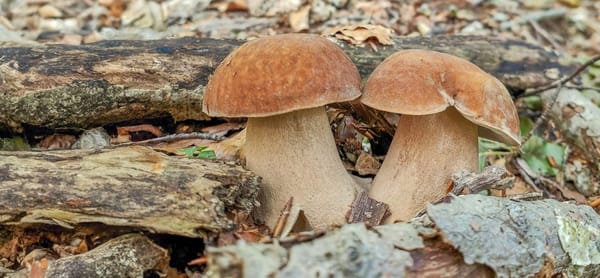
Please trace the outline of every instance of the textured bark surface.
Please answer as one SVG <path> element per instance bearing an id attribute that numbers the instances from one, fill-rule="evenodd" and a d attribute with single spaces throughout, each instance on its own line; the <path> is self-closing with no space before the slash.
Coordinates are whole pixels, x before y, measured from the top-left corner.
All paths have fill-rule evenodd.
<path id="1" fill-rule="evenodd" d="M 581 151 L 590 162 L 591 165 L 582 167 L 569 167 L 569 170 L 578 178 L 574 178 L 574 183 L 579 192 L 587 196 L 591 196 L 600 194 L 600 159 L 600 119 L 600 108 L 578 91 L 578 90 L 563 88 L 557 96 L 555 89 L 549 90 L 542 94 L 542 100 L 545 106 L 549 106 L 556 100 L 549 113 L 551 119 L 553 119 L 564 138 Z"/>
<path id="2" fill-rule="evenodd" d="M 84 254 L 65 257 L 49 263 L 44 277 L 68 278 L 85 277 L 91 278 L 98 277 L 144 277 L 145 272 L 150 270 L 159 271 L 164 270 L 168 267 L 169 259 L 168 251 L 155 244 L 150 240 L 144 236 L 139 234 L 127 234 L 113 239 Z"/>
<path id="3" fill-rule="evenodd" d="M 32 223 L 45 223 L 70 228 L 78 224 L 97 222 L 114 226 L 123 226 L 163 233 L 195 237 L 205 237 L 209 234 L 232 228 L 232 224 L 225 215 L 225 209 L 240 209 L 248 212 L 254 207 L 260 178 L 239 166 L 232 163 L 168 156 L 143 147 L 133 147 L 101 151 L 26 152 L 0 152 L 0 224 L 25 225 Z"/>
<path id="4" fill-rule="evenodd" d="M 389 216 L 389 207 L 386 203 L 378 201 L 369 197 L 367 192 L 361 191 L 357 196 L 352 204 L 350 212 L 348 219 L 348 223 L 364 223 L 370 226 L 380 225 L 387 216 Z"/>
<path id="5" fill-rule="evenodd" d="M 550 277 L 554 274 L 564 273 L 571 277 L 598 277 L 600 273 L 600 217 L 588 206 L 578 206 L 553 200 L 518 202 L 507 199 L 477 195 L 450 197 L 448 202 L 429 206 L 425 217 L 410 223 L 399 223 L 367 228 L 362 224 L 350 224 L 307 242 L 287 242 L 272 244 L 249 244 L 241 242 L 233 246 L 208 249 L 208 277 L 466 277 L 508 277 Z"/>
<path id="6" fill-rule="evenodd" d="M 107 41 L 80 46 L 52 45 L 41 47 L 0 47 L 0 77 L 2 84 L 0 91 L 0 128 L 20 132 L 24 125 L 44 126 L 50 128 L 65 127 L 72 128 L 81 127 L 86 128 L 104 124 L 152 117 L 170 115 L 176 120 L 208 118 L 201 111 L 202 95 L 211 73 L 226 55 L 244 41 L 185 38 L 173 40 L 141 41 Z M 379 47 L 378 51 L 337 42 L 358 67 L 364 80 L 381 61 L 397 50 L 413 48 L 430 49 L 457 55 L 471 61 L 498 78 L 510 87 L 519 90 L 550 82 L 544 74 L 545 70 L 556 69 L 563 74 L 570 74 L 575 68 L 571 65 L 562 64 L 558 56 L 539 47 L 519 41 L 480 37 L 441 36 L 430 38 L 395 38 L 393 47 Z"/>

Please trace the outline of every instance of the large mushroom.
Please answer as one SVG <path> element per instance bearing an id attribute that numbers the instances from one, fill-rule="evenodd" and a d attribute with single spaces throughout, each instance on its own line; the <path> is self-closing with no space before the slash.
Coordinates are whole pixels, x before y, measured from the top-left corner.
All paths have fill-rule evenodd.
<path id="1" fill-rule="evenodd" d="M 436 201 L 447 193 L 447 187 L 451 174 L 463 169 L 478 171 L 478 135 L 513 145 L 520 145 L 520 134 L 518 114 L 510 95 L 501 82 L 468 61 L 451 55 L 425 50 L 402 50 L 392 55 L 382 62 L 373 72 L 366 83 L 361 102 L 375 109 L 401 114 L 394 137 L 384 161 L 372 185 L 370 193 L 371 197 L 389 204 L 392 215 L 386 221 L 409 220 L 429 202 Z"/>
<path id="2" fill-rule="evenodd" d="M 339 157 L 324 106 L 331 103 L 349 101 L 360 97 L 360 78 L 357 68 L 339 47 L 322 37 L 304 34 L 284 34 L 257 39 L 244 44 L 227 56 L 214 73 L 207 86 L 203 101 L 203 111 L 211 116 L 224 117 L 248 117 L 245 146 L 246 166 L 263 178 L 263 187 L 258 201 L 262 202 L 255 215 L 272 228 L 285 204 L 292 196 L 294 207 L 302 209 L 313 228 L 324 228 L 329 225 L 345 223 L 345 214 L 354 199 L 357 186 L 345 169 Z"/>

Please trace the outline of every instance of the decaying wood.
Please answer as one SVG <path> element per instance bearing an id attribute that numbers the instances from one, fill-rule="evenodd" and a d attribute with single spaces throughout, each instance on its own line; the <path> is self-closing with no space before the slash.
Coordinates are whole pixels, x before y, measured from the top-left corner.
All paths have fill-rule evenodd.
<path id="1" fill-rule="evenodd" d="M 480 192 L 484 190 L 493 189 L 504 189 L 512 187 L 514 184 L 514 177 L 509 174 L 505 168 L 496 166 L 485 167 L 481 173 L 475 173 L 464 170 L 457 173 L 452 176 L 452 182 L 453 184 L 452 193 L 457 195 L 463 193 L 468 194 L 472 194 Z"/>
<path id="2" fill-rule="evenodd" d="M 448 202 L 428 206 L 426 215 L 409 223 L 398 223 L 368 228 L 363 224 L 349 224 L 311 241 L 293 244 L 251 244 L 240 242 L 233 246 L 208 249 L 208 277 L 497 277 L 548 277 L 563 272 L 569 277 L 598 277 L 600 273 L 600 217 L 588 206 L 581 206 L 549 200 L 519 202 L 507 199 L 474 194 L 449 198 Z"/>
<path id="3" fill-rule="evenodd" d="M 369 197 L 367 191 L 361 191 L 352 203 L 350 213 L 348 219 L 348 223 L 358 223 L 363 222 L 369 226 L 373 226 L 380 225 L 387 216 L 389 216 L 389 207 L 386 203 L 378 201 Z"/>
<path id="4" fill-rule="evenodd" d="M 97 277 L 144 277 L 145 271 L 163 271 L 168 268 L 169 260 L 169 256 L 168 251 L 160 247 L 144 236 L 139 234 L 128 234 L 113 239 L 84 254 L 66 257 L 50 262 L 44 276 L 49 278 L 86 277 L 92 278 Z"/>
<path id="5" fill-rule="evenodd" d="M 600 108 L 575 89 L 562 88 L 557 96 L 556 90 L 548 90 L 542 94 L 542 100 L 545 106 L 550 106 L 554 101 L 554 105 L 550 107 L 549 116 L 556 124 L 564 138 L 581 151 L 591 163 L 591 167 L 583 167 L 582 171 L 588 171 L 587 175 L 589 176 L 587 181 L 579 180 L 583 183 L 576 184 L 578 191 L 587 196 L 597 195 L 600 194 L 600 186 L 597 181 L 600 181 L 600 120 Z"/>
<path id="6" fill-rule="evenodd" d="M 170 115 L 176 120 L 193 119 L 208 119 L 201 111 L 201 106 L 203 91 L 210 75 L 223 58 L 243 41 L 185 38 L 173 40 L 141 41 L 107 41 L 79 46 L 56 45 L 0 48 L 0 78 L 2 85 L 0 92 L 0 130 L 21 131 L 24 125 L 51 127 L 86 128 L 110 123 Z M 396 50 L 412 48 L 430 49 L 454 54 L 468 59 L 499 78 L 511 88 L 522 90 L 551 82 L 543 73 L 547 70 L 557 70 L 565 75 L 575 70 L 573 66 L 563 64 L 557 55 L 542 48 L 519 41 L 480 37 L 439 36 L 431 38 L 413 37 L 394 38 L 394 47 L 382 47 L 376 52 L 369 48 L 354 46 L 338 42 L 356 64 L 364 79 L 384 59 Z"/>
<path id="7" fill-rule="evenodd" d="M 260 179 L 252 173 L 233 163 L 168 156 L 144 147 L 128 147 L 111 150 L 97 151 L 86 150 L 51 152 L 0 152 L 0 223 L 7 225 L 27 225 L 33 223 L 44 223 L 71 228 L 79 224 L 95 222 L 113 226 L 123 226 L 163 233 L 195 237 L 206 237 L 213 233 L 232 228 L 232 223 L 225 215 L 226 209 L 237 209 L 248 212 L 255 206 L 258 187 Z"/>

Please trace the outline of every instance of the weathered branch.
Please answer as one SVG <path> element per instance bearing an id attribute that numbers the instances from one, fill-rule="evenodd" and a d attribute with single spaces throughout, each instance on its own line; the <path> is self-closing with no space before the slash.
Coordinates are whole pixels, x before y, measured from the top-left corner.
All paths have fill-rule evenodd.
<path id="1" fill-rule="evenodd" d="M 185 38 L 173 40 L 141 41 L 107 41 L 80 46 L 52 45 L 41 47 L 12 47 L 0 48 L 0 130 L 7 129 L 19 132 L 24 125 L 74 128 L 81 127 L 85 128 L 112 123 L 158 116 L 171 115 L 175 120 L 208 118 L 200 111 L 204 87 L 214 69 L 231 50 L 240 45 L 243 41 Z M 480 37 L 441 36 L 432 38 L 412 37 L 394 38 L 394 47 L 382 47 L 376 52 L 367 47 L 359 47 L 338 42 L 356 64 L 364 79 L 387 56 L 399 49 L 415 48 L 428 49 L 451 53 L 468 59 L 499 78 L 510 87 L 519 90 L 551 83 L 544 74 L 546 70 L 556 69 L 564 75 L 570 74 L 575 68 L 562 63 L 557 55 L 542 48 L 519 41 Z"/>
<path id="2" fill-rule="evenodd" d="M 600 273 L 600 217 L 588 206 L 581 206 L 549 200 L 521 202 L 500 198 L 477 195 L 451 197 L 449 202 L 429 206 L 425 217 L 418 221 L 380 226 L 370 229 L 361 224 L 351 224 L 308 242 L 284 242 L 268 244 L 249 244 L 241 242 L 233 246 L 208 249 L 208 277 L 495 277 L 494 273 L 499 277 L 548 277 L 558 273 L 565 273 L 570 277 L 598 277 Z"/>
<path id="3" fill-rule="evenodd" d="M 144 147 L 128 147 L 101 151 L 86 150 L 51 152 L 0 152 L 0 224 L 25 225 L 32 223 L 44 223 L 71 228 L 79 224 L 94 222 L 115 226 L 122 226 L 190 237 L 205 237 L 209 234 L 232 228 L 232 223 L 225 215 L 225 209 L 237 209 L 248 212 L 254 207 L 260 178 L 234 163 L 176 157 L 171 157 Z"/>

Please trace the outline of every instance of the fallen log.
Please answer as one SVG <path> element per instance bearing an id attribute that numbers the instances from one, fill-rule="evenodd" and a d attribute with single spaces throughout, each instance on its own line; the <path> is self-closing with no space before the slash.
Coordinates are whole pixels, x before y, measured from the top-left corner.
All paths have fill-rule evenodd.
<path id="1" fill-rule="evenodd" d="M 256 204 L 256 196 L 261 179 L 235 163 L 168 156 L 144 147 L 130 147 L 107 150 L 81 150 L 46 152 L 0 152 L 0 224 L 26 226 L 34 224 L 47 224 L 73 228 L 80 224 L 101 223 L 111 226 L 129 227 L 140 230 L 198 238 L 207 238 L 221 231 L 230 229 L 234 226 L 225 213 L 234 209 L 250 212 Z"/>
<path id="2" fill-rule="evenodd" d="M 304 238 L 300 240 L 290 239 L 267 244 L 253 244 L 239 242 L 235 245 L 208 249 L 207 277 L 535 277 L 550 277 L 561 272 L 570 277 L 598 277 L 600 270 L 600 219 L 590 206 L 579 206 L 554 200 L 518 201 L 475 194 L 449 198 L 447 202 L 428 206 L 426 215 L 409 223 L 398 223 L 368 228 L 363 224 L 350 224 L 308 241 Z"/>
<path id="3" fill-rule="evenodd" d="M 244 41 L 192 38 L 170 40 L 142 41 L 106 41 L 80 46 L 56 45 L 0 48 L 0 131 L 23 132 L 23 126 L 31 125 L 52 128 L 87 128 L 112 123 L 171 115 L 175 121 L 190 119 L 202 120 L 209 118 L 200 111 L 203 91 L 210 75 L 223 58 Z M 386 57 L 397 50 L 410 48 L 429 49 L 450 53 L 466 58 L 497 77 L 514 90 L 522 90 L 551 82 L 545 71 L 556 71 L 566 76 L 575 70 L 574 66 L 563 63 L 558 55 L 522 41 L 470 36 L 441 36 L 432 38 L 414 37 L 394 37 L 394 46 L 380 46 L 376 52 L 370 48 L 354 46 L 337 41 L 356 64 L 364 79 Z"/>

